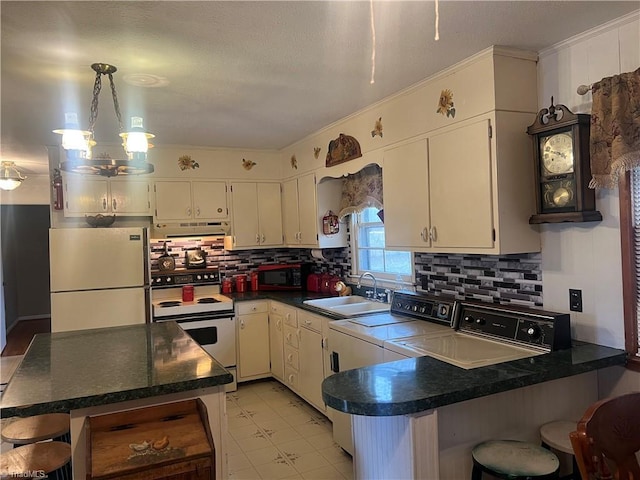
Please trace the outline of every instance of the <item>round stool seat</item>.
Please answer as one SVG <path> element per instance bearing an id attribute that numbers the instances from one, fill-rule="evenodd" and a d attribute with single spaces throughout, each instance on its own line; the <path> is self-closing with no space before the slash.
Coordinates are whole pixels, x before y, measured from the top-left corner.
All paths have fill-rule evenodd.
<path id="1" fill-rule="evenodd" d="M 3 428 L 0 435 L 3 441 L 17 445 L 23 445 L 56 438 L 66 434 L 70 431 L 70 418 L 69 414 L 59 413 L 53 413 L 21 418 L 12 422 Z"/>
<path id="2" fill-rule="evenodd" d="M 477 445 L 473 448 L 472 453 L 474 464 L 479 465 L 484 471 L 503 478 L 551 478 L 557 475 L 559 468 L 559 461 L 556 455 L 546 449 L 531 443 L 509 440 L 490 440 Z"/>
<path id="3" fill-rule="evenodd" d="M 556 450 L 573 455 L 574 454 L 569 435 L 569 433 L 576 430 L 577 422 L 569 421 L 555 421 L 543 425 L 540 429 L 540 434 L 542 443 Z"/>
<path id="4" fill-rule="evenodd" d="M 69 443 L 52 441 L 52 442 L 35 443 L 21 446 L 8 451 L 0 455 L 0 476 L 6 476 L 10 478 L 17 477 L 27 472 L 42 471 L 47 474 L 59 469 L 68 463 L 71 458 L 71 447 Z"/>

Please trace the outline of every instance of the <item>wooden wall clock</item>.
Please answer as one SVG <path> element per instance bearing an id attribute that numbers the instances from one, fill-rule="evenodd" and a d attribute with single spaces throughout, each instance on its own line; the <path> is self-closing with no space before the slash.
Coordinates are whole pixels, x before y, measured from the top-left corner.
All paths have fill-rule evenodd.
<path id="1" fill-rule="evenodd" d="M 562 104 L 554 105 L 552 96 L 550 107 L 540 110 L 534 123 L 526 131 L 533 139 L 536 182 L 536 192 L 537 214 L 530 216 L 529 224 L 571 222 L 581 222 L 602 221 L 602 216 L 595 208 L 595 190 L 587 188 L 591 177 L 589 152 L 590 114 L 575 114 Z"/>

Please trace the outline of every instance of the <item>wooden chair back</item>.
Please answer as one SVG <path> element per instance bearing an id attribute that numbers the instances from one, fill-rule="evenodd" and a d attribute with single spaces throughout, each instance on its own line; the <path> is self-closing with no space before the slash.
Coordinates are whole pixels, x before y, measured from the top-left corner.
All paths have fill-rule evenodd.
<path id="1" fill-rule="evenodd" d="M 635 392 L 615 397 L 604 399 L 593 404 L 589 407 L 577 425 L 576 431 L 569 433 L 576 460 L 583 480 L 604 480 L 608 479 L 627 480 L 640 480 L 640 467 L 636 454 L 640 449 L 640 392 Z"/>

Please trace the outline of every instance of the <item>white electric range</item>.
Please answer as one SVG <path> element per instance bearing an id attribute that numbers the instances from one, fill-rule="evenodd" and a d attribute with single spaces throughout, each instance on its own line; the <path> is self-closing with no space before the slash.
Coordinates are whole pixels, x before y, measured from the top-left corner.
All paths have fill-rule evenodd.
<path id="1" fill-rule="evenodd" d="M 539 355 L 555 350 L 570 348 L 570 314 L 556 313 L 525 307 L 462 301 L 456 307 L 455 330 L 442 335 L 411 335 L 404 338 L 390 339 L 384 342 L 385 361 L 411 357 L 430 356 L 464 369 L 471 369 Z"/>

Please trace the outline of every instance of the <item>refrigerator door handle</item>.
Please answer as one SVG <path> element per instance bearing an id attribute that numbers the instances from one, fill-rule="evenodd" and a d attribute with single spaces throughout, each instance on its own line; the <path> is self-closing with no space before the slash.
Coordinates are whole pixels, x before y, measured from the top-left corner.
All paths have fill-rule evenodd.
<path id="1" fill-rule="evenodd" d="M 151 261 L 150 248 L 151 250 L 149 235 L 149 229 L 145 227 L 142 234 L 143 236 L 143 246 L 144 272 L 144 286 L 149 287 L 151 283 Z"/>

